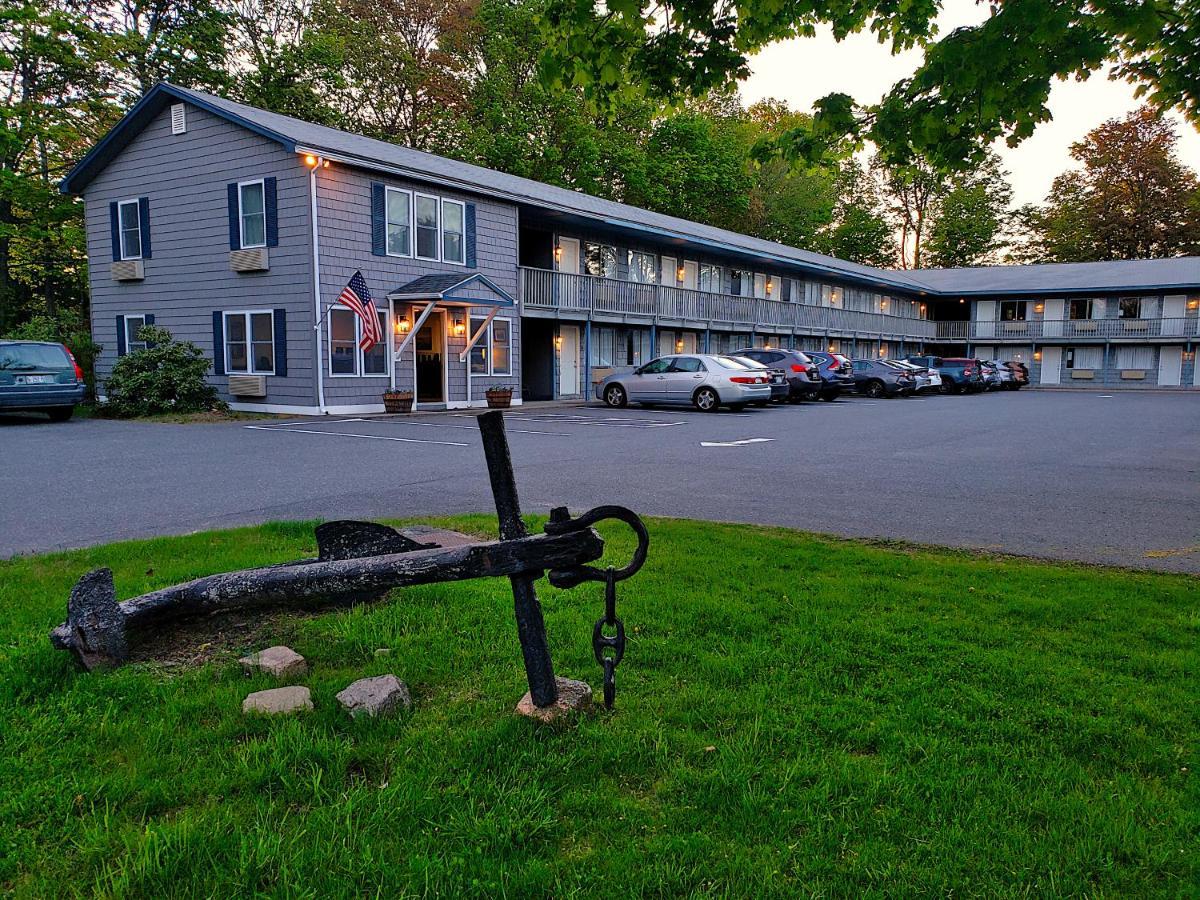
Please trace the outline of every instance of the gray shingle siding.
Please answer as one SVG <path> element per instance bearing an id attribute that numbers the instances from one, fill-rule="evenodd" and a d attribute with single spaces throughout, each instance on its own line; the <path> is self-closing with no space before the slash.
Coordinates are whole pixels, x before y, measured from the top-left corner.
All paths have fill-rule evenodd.
<path id="1" fill-rule="evenodd" d="M 102 386 L 116 359 L 116 315 L 148 313 L 178 338 L 196 343 L 211 361 L 214 353 L 212 311 L 285 308 L 287 312 L 288 376 L 268 376 L 266 404 L 312 406 L 315 402 L 312 366 L 311 234 L 309 230 L 307 174 L 297 157 L 276 144 L 189 104 L 185 134 L 171 135 L 169 110 L 163 110 L 84 190 L 93 334 L 104 349 L 97 361 L 97 375 Z M 279 244 L 269 250 L 269 272 L 237 273 L 230 270 L 226 184 L 268 176 L 277 178 Z M 115 282 L 111 277 L 110 201 L 148 196 L 154 257 L 144 260 L 145 279 L 138 282 Z M 227 400 L 227 377 L 209 375 Z"/>

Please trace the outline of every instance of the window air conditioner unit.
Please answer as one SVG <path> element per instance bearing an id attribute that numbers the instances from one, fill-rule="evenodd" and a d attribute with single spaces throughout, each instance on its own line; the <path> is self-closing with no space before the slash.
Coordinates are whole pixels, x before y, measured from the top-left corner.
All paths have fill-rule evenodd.
<path id="1" fill-rule="evenodd" d="M 112 261 L 111 266 L 111 278 L 116 281 L 136 281 L 144 279 L 144 267 L 142 259 L 132 260 Z"/>
<path id="2" fill-rule="evenodd" d="M 1072 379 L 1079 380 L 1094 380 L 1094 370 L 1088 369 L 1072 369 Z"/>
<path id="3" fill-rule="evenodd" d="M 1144 370 L 1140 370 L 1126 369 L 1127 370 L 1122 370 L 1120 376 L 1122 380 L 1145 380 L 1146 375 Z"/>
<path id="4" fill-rule="evenodd" d="M 268 250 L 264 247 L 257 248 L 234 250 L 230 251 L 230 265 L 232 270 L 236 272 L 251 272 L 268 270 L 269 266 Z"/>
<path id="5" fill-rule="evenodd" d="M 228 381 L 229 393 L 235 397 L 261 398 L 266 396 L 266 376 L 258 375 L 230 375 Z"/>

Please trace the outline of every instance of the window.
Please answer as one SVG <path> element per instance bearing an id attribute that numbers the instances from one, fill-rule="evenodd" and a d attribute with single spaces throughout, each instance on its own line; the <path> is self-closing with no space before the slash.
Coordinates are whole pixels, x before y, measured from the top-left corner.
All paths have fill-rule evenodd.
<path id="1" fill-rule="evenodd" d="M 1066 348 L 1066 369 L 1077 369 L 1094 370 L 1103 367 L 1103 347 L 1080 347 L 1078 348 Z"/>
<path id="2" fill-rule="evenodd" d="M 125 339 L 126 353 L 132 353 L 139 350 L 146 349 L 147 343 L 138 339 L 137 335 L 140 329 L 146 324 L 144 315 L 128 315 L 124 317 Z"/>
<path id="3" fill-rule="evenodd" d="M 627 254 L 630 281 L 649 284 L 657 283 L 658 278 L 658 268 L 656 258 L 654 254 L 630 250 Z"/>
<path id="4" fill-rule="evenodd" d="M 722 293 L 722 267 L 708 264 L 701 264 L 699 272 L 699 290 L 714 293 Z"/>
<path id="5" fill-rule="evenodd" d="M 750 296 L 752 291 L 754 275 L 746 270 L 731 270 L 730 293 L 735 296 Z"/>
<path id="6" fill-rule="evenodd" d="M 385 218 L 386 226 L 386 255 L 407 257 L 412 255 L 411 234 L 411 194 L 407 191 L 389 187 L 386 190 Z"/>
<path id="7" fill-rule="evenodd" d="M 766 287 L 767 283 L 767 279 L 765 275 L 761 273 L 755 273 L 753 276 L 753 296 L 764 300 L 767 296 L 767 292 Z"/>
<path id="8" fill-rule="evenodd" d="M 1124 297 L 1119 299 L 1119 317 L 1123 319 L 1136 319 L 1141 317 L 1142 298 L 1138 297 Z"/>
<path id="9" fill-rule="evenodd" d="M 671 358 L 668 357 L 656 359 L 645 365 L 641 370 L 642 374 L 662 374 L 666 372 L 670 366 Z"/>
<path id="10" fill-rule="evenodd" d="M 120 254 L 122 260 L 140 259 L 142 255 L 142 246 L 139 207 L 139 201 L 135 199 L 120 202 L 118 206 L 120 241 Z"/>
<path id="11" fill-rule="evenodd" d="M 1122 346 L 1117 349 L 1116 365 L 1118 369 L 1129 370 L 1148 370 L 1154 367 L 1154 348 L 1147 346 Z"/>
<path id="12" fill-rule="evenodd" d="M 586 272 L 590 275 L 607 278 L 617 278 L 617 253 L 614 247 L 607 245 L 595 243 L 586 243 L 584 247 L 584 260 Z"/>
<path id="13" fill-rule="evenodd" d="M 444 261 L 461 264 L 465 262 L 465 245 L 464 241 L 465 227 L 465 206 L 462 202 L 442 199 L 442 257 Z"/>
<path id="14" fill-rule="evenodd" d="M 508 319 L 493 318 L 488 330 L 471 349 L 469 361 L 471 375 L 480 375 L 508 376 L 512 374 L 511 355 L 512 322 Z M 470 320 L 470 335 L 474 335 L 487 319 L 473 316 Z"/>
<path id="15" fill-rule="evenodd" d="M 430 196 L 417 194 L 415 198 L 416 240 L 416 257 L 421 259 L 438 260 L 439 227 L 439 203 L 438 198 Z"/>
<path id="16" fill-rule="evenodd" d="M 489 336 L 485 332 L 471 349 L 469 360 L 469 372 L 473 375 L 489 375 L 488 361 L 489 357 L 488 349 L 490 344 Z M 486 321 L 485 317 L 470 317 L 469 333 L 472 337 L 483 326 Z"/>
<path id="17" fill-rule="evenodd" d="M 388 347 L 387 336 L 389 332 L 388 312 L 378 311 L 381 333 L 386 337 L 364 352 L 358 344 L 362 337 L 361 319 L 353 310 L 342 308 L 332 308 L 328 315 L 330 351 L 330 371 L 332 376 L 386 376 L 388 372 Z"/>
<path id="18" fill-rule="evenodd" d="M 274 317 L 272 311 L 253 311 L 249 312 L 228 312 L 224 314 L 225 368 L 228 374 L 274 374 Z"/>
<path id="19" fill-rule="evenodd" d="M 1083 320 L 1092 318 L 1093 308 L 1093 301 L 1089 298 L 1074 298 L 1069 301 L 1068 310 L 1068 318 L 1074 320 Z"/>
<path id="20" fill-rule="evenodd" d="M 245 248 L 257 248 L 266 246 L 266 219 L 264 181 L 260 180 L 239 184 L 240 247 Z"/>
<path id="21" fill-rule="evenodd" d="M 1026 305 L 1025 301 L 1002 301 L 1000 304 L 1000 317 L 1001 321 L 1026 321 Z"/>
<path id="22" fill-rule="evenodd" d="M 682 373 L 699 373 L 706 370 L 698 358 L 685 356 L 676 358 L 671 367 L 670 371 Z"/>

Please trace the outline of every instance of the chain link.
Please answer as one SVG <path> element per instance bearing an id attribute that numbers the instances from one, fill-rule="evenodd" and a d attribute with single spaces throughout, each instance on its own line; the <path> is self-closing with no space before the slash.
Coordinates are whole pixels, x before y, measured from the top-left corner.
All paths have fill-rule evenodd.
<path id="1" fill-rule="evenodd" d="M 604 674 L 603 688 L 604 704 L 607 710 L 612 708 L 615 700 L 615 670 L 623 658 L 626 645 L 626 636 L 623 622 L 616 614 L 616 591 L 617 571 L 611 566 L 604 572 L 605 590 L 605 615 L 594 624 L 592 643 L 595 659 L 603 668 Z M 609 635 L 605 634 L 605 627 L 615 630 L 615 634 Z"/>

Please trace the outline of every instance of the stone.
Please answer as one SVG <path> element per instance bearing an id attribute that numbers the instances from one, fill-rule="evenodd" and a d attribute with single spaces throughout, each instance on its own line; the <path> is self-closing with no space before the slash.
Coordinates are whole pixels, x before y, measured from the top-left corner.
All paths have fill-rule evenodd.
<path id="1" fill-rule="evenodd" d="M 390 715 L 402 708 L 408 709 L 411 705 L 411 697 L 407 685 L 390 673 L 380 676 L 365 678 L 354 682 L 336 695 L 336 700 L 356 718 L 364 715 L 372 717 Z"/>
<path id="2" fill-rule="evenodd" d="M 247 674 L 263 672 L 282 680 L 302 676 L 308 672 L 308 666 L 303 656 L 285 646 L 274 646 L 242 658 L 238 661 Z"/>
<path id="3" fill-rule="evenodd" d="M 244 714 L 258 713 L 267 715 L 282 714 L 313 710 L 313 705 L 309 688 L 302 686 L 288 686 L 251 693 L 243 700 L 242 709 Z"/>
<path id="4" fill-rule="evenodd" d="M 592 707 L 592 690 L 589 683 L 558 677 L 556 681 L 558 692 L 558 699 L 552 705 L 542 708 L 535 706 L 529 691 L 521 699 L 516 708 L 517 714 L 546 722 L 558 720 L 576 711 L 586 711 Z"/>

